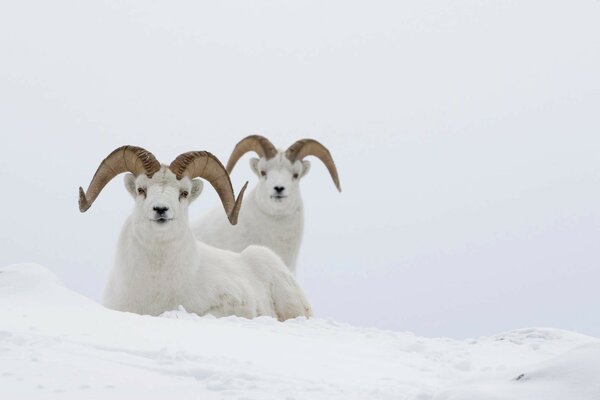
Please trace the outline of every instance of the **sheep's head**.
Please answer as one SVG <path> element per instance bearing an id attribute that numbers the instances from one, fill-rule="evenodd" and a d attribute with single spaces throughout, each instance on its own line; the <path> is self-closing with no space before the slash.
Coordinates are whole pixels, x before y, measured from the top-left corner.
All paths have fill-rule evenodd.
<path id="1" fill-rule="evenodd" d="M 152 177 L 142 174 L 137 176 L 131 173 L 125 174 L 125 186 L 134 199 L 136 204 L 133 213 L 132 222 L 136 228 L 149 233 L 153 232 L 160 235 L 169 237 L 176 236 L 188 226 L 188 205 L 201 193 L 203 186 L 201 179 L 191 180 L 187 177 L 178 179 L 170 169 L 163 165 Z"/>
<path id="2" fill-rule="evenodd" d="M 208 152 L 190 152 L 179 155 L 169 166 L 160 164 L 150 152 L 135 146 L 124 146 L 115 150 L 101 163 L 86 193 L 80 187 L 79 202 L 80 211 L 85 212 L 90 207 L 106 184 L 117 175 L 124 172 L 129 172 L 125 177 L 125 186 L 136 202 L 133 221 L 144 230 L 151 232 L 176 232 L 188 226 L 188 205 L 201 193 L 203 186 L 202 180 L 193 178 L 203 178 L 209 181 L 220 196 L 224 208 L 231 223 L 236 224 L 241 203 L 246 186 L 242 189 L 236 201 L 228 174 L 218 159 Z"/>
<path id="3" fill-rule="evenodd" d="M 296 142 L 285 151 L 278 151 L 268 139 L 258 135 L 253 135 L 245 138 L 236 145 L 228 161 L 227 170 L 230 174 L 239 159 L 246 153 L 252 151 L 256 153 L 260 158 L 251 158 L 250 163 L 251 168 L 260 180 L 254 194 L 258 206 L 266 213 L 273 215 L 286 215 L 294 212 L 301 206 L 301 200 L 299 182 L 310 171 L 310 162 L 303 159 L 308 156 L 316 156 L 325 164 L 337 189 L 341 191 L 339 179 L 333 158 L 327 149 L 320 143 L 312 139 L 303 139 Z"/>

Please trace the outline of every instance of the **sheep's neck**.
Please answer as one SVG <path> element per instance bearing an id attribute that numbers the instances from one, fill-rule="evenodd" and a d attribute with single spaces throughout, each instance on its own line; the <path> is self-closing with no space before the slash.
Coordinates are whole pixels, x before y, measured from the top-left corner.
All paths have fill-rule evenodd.
<path id="1" fill-rule="evenodd" d="M 254 212 L 244 213 L 244 209 L 240 214 L 240 218 L 250 218 L 245 225 L 251 227 L 261 226 L 261 229 L 253 230 L 252 234 L 256 241 L 255 243 L 269 247 L 277 253 L 292 272 L 295 270 L 299 250 L 302 240 L 304 225 L 303 204 L 301 200 L 298 207 L 291 213 L 279 216 L 276 216 L 266 213 L 260 208 L 255 199 L 255 192 L 253 191 L 247 202 L 243 205 Z M 251 219 L 253 215 L 261 215 L 267 218 Z"/>
<path id="2" fill-rule="evenodd" d="M 253 208 L 261 214 L 276 222 L 278 224 L 293 223 L 300 218 L 302 220 L 303 212 L 303 203 L 301 199 L 299 199 L 298 206 L 290 212 L 286 214 L 276 215 L 266 212 L 262 208 L 258 203 L 256 199 L 256 187 L 245 200 L 246 204 L 243 204 L 242 208 L 243 207 Z M 239 214 L 242 216 L 242 213 Z"/>
<path id="3" fill-rule="evenodd" d="M 176 240 L 166 240 L 156 237 L 148 237 L 148 235 L 139 234 L 133 235 L 133 251 L 139 258 L 145 260 L 144 264 L 154 270 L 163 270 L 172 272 L 184 267 L 193 259 L 187 256 L 195 251 L 195 240 L 189 227 L 179 235 Z"/>

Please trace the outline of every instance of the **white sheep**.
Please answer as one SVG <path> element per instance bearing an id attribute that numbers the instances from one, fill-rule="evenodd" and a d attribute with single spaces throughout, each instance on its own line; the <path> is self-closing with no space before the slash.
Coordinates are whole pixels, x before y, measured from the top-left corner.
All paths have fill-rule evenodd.
<path id="1" fill-rule="evenodd" d="M 279 257 L 267 248 L 252 245 L 240 253 L 218 249 L 197 241 L 192 234 L 188 219 L 188 205 L 202 192 L 203 182 L 195 177 L 207 179 L 218 193 L 231 223 L 236 224 L 245 185 L 236 201 L 228 174 L 218 159 L 208 152 L 191 152 L 180 155 L 168 166 L 162 165 L 146 150 L 132 146 L 123 146 L 110 154 L 100 165 L 86 193 L 80 188 L 79 206 L 83 213 L 89 208 L 105 185 L 119 173 L 131 172 L 125 176 L 125 186 L 135 200 L 134 211 L 125 223 L 119 239 L 115 263 L 106 287 L 103 302 L 108 308 L 142 314 L 157 315 L 182 305 L 186 310 L 200 315 L 209 314 L 220 316 L 235 315 L 250 318 L 263 315 L 275 317 L 280 320 L 311 315 L 311 309 L 302 291 Z"/>
<path id="2" fill-rule="evenodd" d="M 234 251 L 241 251 L 252 244 L 266 246 L 279 255 L 291 271 L 295 272 L 298 254 L 303 234 L 304 214 L 299 182 L 310 170 L 310 162 L 302 159 L 310 155 L 318 157 L 326 166 L 338 190 L 341 191 L 337 170 L 329 151 L 320 143 L 312 139 L 299 140 L 285 151 L 277 150 L 269 140 L 259 135 L 253 135 L 245 138 L 236 145 L 228 161 L 227 170 L 230 174 L 237 161 L 246 153 L 252 151 L 258 154 L 260 158 L 251 158 L 250 167 L 259 179 L 257 186 L 246 196 L 240 214 L 238 224 L 231 226 L 217 209 L 213 210 L 192 225 L 192 229 L 198 239 L 213 246 Z"/>

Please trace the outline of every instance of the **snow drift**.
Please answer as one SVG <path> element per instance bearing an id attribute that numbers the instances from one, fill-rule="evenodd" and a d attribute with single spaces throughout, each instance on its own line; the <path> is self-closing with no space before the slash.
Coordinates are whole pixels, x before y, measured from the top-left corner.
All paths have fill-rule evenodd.
<path id="1" fill-rule="evenodd" d="M 0 269 L 0 398 L 21 399 L 48 398 L 73 399 L 127 398 L 272 399 L 413 399 L 417 400 L 546 399 L 595 400 L 600 398 L 600 340 L 575 333 L 547 328 L 524 329 L 484 338 L 461 341 L 423 338 L 407 333 L 360 328 L 325 320 L 300 318 L 281 323 L 267 316 L 255 319 L 199 317 L 179 309 L 154 317 L 111 311 L 64 287 L 50 271 L 39 265 L 21 264 Z"/>

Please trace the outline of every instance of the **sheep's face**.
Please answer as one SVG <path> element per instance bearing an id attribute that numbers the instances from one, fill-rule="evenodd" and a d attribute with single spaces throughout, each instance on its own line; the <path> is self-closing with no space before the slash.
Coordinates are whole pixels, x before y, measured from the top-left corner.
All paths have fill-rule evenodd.
<path id="1" fill-rule="evenodd" d="M 125 186 L 135 200 L 136 204 L 132 220 L 136 228 L 140 232 L 168 239 L 173 237 L 188 227 L 188 205 L 201 193 L 203 185 L 200 180 L 191 180 L 186 177 L 179 180 L 167 167 L 163 167 L 150 178 L 145 175 L 135 176 L 129 173 L 125 177 Z"/>
<path id="2" fill-rule="evenodd" d="M 300 192 L 299 182 L 308 172 L 310 168 L 310 161 L 297 161 L 292 164 L 286 156 L 280 151 L 274 158 L 268 160 L 264 157 L 260 159 L 254 158 L 250 159 L 250 164 L 253 171 L 259 178 L 259 183 L 255 191 L 255 198 L 258 205 L 262 211 L 270 215 L 278 216 L 287 215 L 295 212 L 301 207 L 302 203 Z"/>

